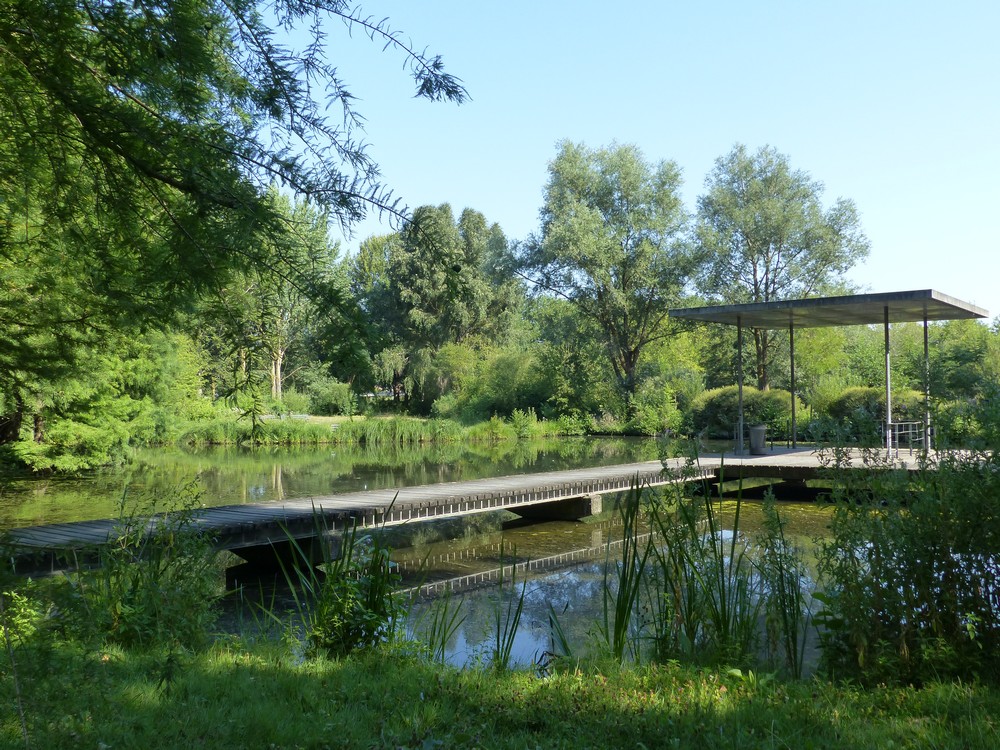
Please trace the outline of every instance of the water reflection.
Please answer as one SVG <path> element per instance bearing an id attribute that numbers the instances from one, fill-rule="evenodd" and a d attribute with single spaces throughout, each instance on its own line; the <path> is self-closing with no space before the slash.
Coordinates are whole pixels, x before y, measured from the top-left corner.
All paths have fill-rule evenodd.
<path id="1" fill-rule="evenodd" d="M 364 489 L 378 489 L 524 473 L 533 473 L 656 459 L 658 444 L 652 439 L 615 439 L 569 438 L 501 443 L 491 445 L 463 443 L 428 446 L 363 448 L 348 446 L 279 447 L 252 448 L 214 447 L 187 450 L 168 448 L 137 451 L 133 461 L 123 469 L 96 471 L 80 477 L 33 477 L 13 480 L 0 487 L 0 528 L 116 517 L 118 504 L 125 495 L 135 499 L 159 497 L 164 505 L 193 483 L 200 491 L 200 502 L 206 506 L 254 502 L 269 502 Z"/>
<path id="2" fill-rule="evenodd" d="M 512 661 L 523 666 L 536 663 L 553 648 L 550 615 L 555 611 L 562 629 L 575 653 L 585 653 L 593 647 L 602 619 L 607 564 L 613 565 L 620 548 L 621 524 L 612 512 L 586 523 L 554 522 L 489 529 L 448 541 L 417 540 L 412 546 L 399 548 L 393 553 L 408 586 L 422 584 L 428 595 L 418 600 L 409 622 L 419 630 L 425 624 L 443 591 L 450 591 L 451 605 L 458 607 L 464 619 L 446 646 L 447 661 L 458 666 L 488 661 L 496 636 L 498 607 L 503 614 L 512 594 L 508 585 L 502 594 L 496 585 L 501 564 L 517 563 L 517 592 L 526 581 L 523 615 L 512 650 Z M 832 509 L 827 504 L 782 502 L 778 509 L 786 524 L 786 537 L 803 551 L 807 567 L 814 569 L 815 540 L 826 534 Z M 741 510 L 741 534 L 750 545 L 763 528 L 762 504 L 747 500 Z M 736 503 L 726 501 L 721 507 L 722 524 L 730 530 Z M 503 573 L 509 583 L 510 572 Z"/>

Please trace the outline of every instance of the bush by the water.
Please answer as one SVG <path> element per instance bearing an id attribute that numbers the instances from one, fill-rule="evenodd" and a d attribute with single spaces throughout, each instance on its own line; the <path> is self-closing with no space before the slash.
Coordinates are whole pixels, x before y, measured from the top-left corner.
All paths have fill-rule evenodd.
<path id="1" fill-rule="evenodd" d="M 884 389 L 860 386 L 847 388 L 828 405 L 828 415 L 848 431 L 849 436 L 857 438 L 880 429 L 885 420 L 886 400 Z M 893 422 L 921 421 L 924 416 L 924 395 L 917 391 L 910 389 L 892 393 Z"/>
<path id="2" fill-rule="evenodd" d="M 890 683 L 916 684 L 933 679 L 980 679 L 996 684 L 1000 679 L 1000 458 L 996 453 L 943 454 L 913 476 L 888 464 L 883 451 L 870 451 L 865 472 L 839 471 L 833 497 L 837 503 L 829 538 L 821 543 L 820 564 L 824 582 L 822 643 L 824 665 L 834 676 L 858 680 L 867 684 Z M 838 451 L 834 463 L 845 463 L 848 454 Z"/>
<path id="3" fill-rule="evenodd" d="M 692 403 L 692 425 L 695 431 L 705 431 L 705 437 L 727 439 L 734 437 L 739 416 L 739 390 L 736 385 L 704 391 Z M 746 385 L 743 389 L 744 425 L 765 424 L 769 435 L 777 437 L 786 437 L 789 431 L 791 416 L 791 395 L 788 391 L 777 389 L 762 391 Z M 799 402 L 796 406 L 800 414 L 803 405 Z"/>

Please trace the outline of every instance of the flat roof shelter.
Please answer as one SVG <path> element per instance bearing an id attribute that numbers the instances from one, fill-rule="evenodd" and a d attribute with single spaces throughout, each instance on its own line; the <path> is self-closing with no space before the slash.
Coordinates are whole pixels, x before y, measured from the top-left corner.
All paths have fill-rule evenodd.
<path id="1" fill-rule="evenodd" d="M 925 393 L 925 416 L 923 424 L 923 446 L 930 448 L 929 415 L 929 369 L 928 322 L 958 319 L 979 319 L 988 317 L 987 310 L 933 290 L 917 290 L 888 293 L 867 294 L 690 308 L 669 309 L 669 317 L 707 323 L 735 325 L 738 331 L 738 379 L 739 393 L 738 450 L 742 455 L 744 446 L 742 344 L 743 327 L 758 329 L 788 329 L 790 337 L 792 440 L 793 448 L 797 442 L 794 337 L 794 329 L 814 327 L 883 324 L 885 344 L 886 448 L 891 451 L 893 440 L 889 332 L 891 323 L 923 321 L 924 327 Z"/>

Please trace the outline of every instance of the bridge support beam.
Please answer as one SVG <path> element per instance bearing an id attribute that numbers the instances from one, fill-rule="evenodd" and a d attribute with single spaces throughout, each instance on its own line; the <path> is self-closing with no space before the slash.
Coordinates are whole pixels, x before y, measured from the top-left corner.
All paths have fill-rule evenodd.
<path id="1" fill-rule="evenodd" d="M 315 568 L 323 563 L 336 558 L 340 554 L 341 540 L 340 535 L 328 535 L 265 542 L 259 545 L 230 549 L 232 553 L 246 561 L 227 570 L 227 579 L 255 578 L 282 573 L 294 575 L 294 571 L 304 567 Z"/>
<path id="2" fill-rule="evenodd" d="M 510 510 L 523 518 L 534 520 L 578 520 L 599 514 L 603 511 L 603 502 L 601 494 L 590 494 L 579 497 L 508 508 Z"/>

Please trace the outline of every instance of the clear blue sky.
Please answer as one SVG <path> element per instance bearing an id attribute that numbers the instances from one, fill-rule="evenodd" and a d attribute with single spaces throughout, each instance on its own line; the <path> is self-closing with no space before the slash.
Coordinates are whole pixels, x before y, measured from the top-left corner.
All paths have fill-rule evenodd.
<path id="1" fill-rule="evenodd" d="M 363 3 L 364 12 L 389 21 L 419 48 L 442 56 L 448 71 L 462 78 L 472 99 L 461 106 L 416 100 L 400 56 L 340 29 L 330 29 L 334 60 L 367 121 L 364 136 L 386 182 L 409 207 L 449 202 L 457 214 L 464 206 L 477 209 L 515 240 L 536 232 L 547 168 L 559 141 L 566 138 L 594 148 L 616 142 L 637 144 L 649 161 L 675 160 L 684 171 L 684 197 L 691 211 L 715 160 L 740 142 L 753 149 L 770 144 L 825 186 L 824 205 L 841 196 L 855 201 L 871 246 L 870 258 L 849 275 L 862 291 L 880 292 L 932 288 L 986 308 L 992 318 L 1000 314 L 1000 2 L 993 0 L 910 1 L 880 0 L 721 2 L 590 2 L 437 0 L 426 2 L 385 0 Z M 389 230 L 373 219 L 360 224 L 344 244 L 350 252 L 368 235 Z"/>

